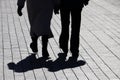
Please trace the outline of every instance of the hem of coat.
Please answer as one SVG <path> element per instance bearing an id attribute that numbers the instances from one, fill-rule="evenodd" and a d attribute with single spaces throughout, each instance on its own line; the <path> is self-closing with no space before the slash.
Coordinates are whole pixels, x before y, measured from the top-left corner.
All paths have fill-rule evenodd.
<path id="1" fill-rule="evenodd" d="M 30 34 L 31 37 L 37 37 L 35 36 L 41 37 L 45 35 L 36 35 Z M 49 39 L 50 38 L 53 38 L 55 36 L 51 35 L 47 35 Z"/>

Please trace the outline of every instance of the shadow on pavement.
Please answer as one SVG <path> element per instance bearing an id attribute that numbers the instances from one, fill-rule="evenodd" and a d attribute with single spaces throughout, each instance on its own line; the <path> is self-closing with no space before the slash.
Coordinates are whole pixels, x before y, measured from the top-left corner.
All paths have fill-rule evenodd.
<path id="1" fill-rule="evenodd" d="M 51 60 L 47 60 L 42 57 L 41 57 L 37 59 L 36 58 L 34 54 L 31 55 L 22 60 L 17 63 L 12 62 L 8 63 L 8 67 L 9 69 L 14 71 L 15 72 L 19 72 L 17 73 L 24 72 L 35 69 L 42 68 L 46 68 L 49 70 L 47 71 L 54 72 L 68 68 L 70 68 L 79 67 L 84 65 L 87 63 L 85 61 L 81 60 L 74 62 L 67 60 L 69 61 L 65 61 L 65 57 L 62 56 L 62 53 L 59 53 L 59 57 L 54 61 Z"/>

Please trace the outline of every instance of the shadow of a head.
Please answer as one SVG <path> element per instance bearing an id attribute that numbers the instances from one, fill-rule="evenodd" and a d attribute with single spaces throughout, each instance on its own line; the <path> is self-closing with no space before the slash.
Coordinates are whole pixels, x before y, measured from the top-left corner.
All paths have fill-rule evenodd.
<path id="1" fill-rule="evenodd" d="M 31 63 L 34 63 L 32 62 L 36 60 L 35 55 L 31 55 L 22 60 L 17 63 L 12 62 L 8 63 L 8 67 L 10 70 L 14 70 L 16 72 L 25 72 L 25 71 L 33 69 L 33 65 L 32 67 Z"/>

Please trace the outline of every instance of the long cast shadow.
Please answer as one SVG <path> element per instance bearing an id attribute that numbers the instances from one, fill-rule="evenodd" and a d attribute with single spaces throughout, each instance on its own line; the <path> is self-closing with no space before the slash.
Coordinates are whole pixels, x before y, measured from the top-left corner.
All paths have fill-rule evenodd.
<path id="1" fill-rule="evenodd" d="M 51 60 L 47 61 L 46 60 L 46 59 L 42 58 L 44 57 L 41 57 L 37 59 L 36 60 L 36 56 L 33 54 L 29 56 L 22 60 L 17 63 L 12 62 L 8 63 L 8 67 L 11 71 L 12 70 L 16 72 L 20 72 L 18 73 L 23 72 L 25 72 L 31 70 L 45 67 L 52 63 L 52 61 Z"/>
<path id="2" fill-rule="evenodd" d="M 41 57 L 37 59 L 36 58 L 34 54 L 33 56 L 33 54 L 20 61 L 17 63 L 12 62 L 8 63 L 8 67 L 9 69 L 14 71 L 15 72 L 19 72 L 17 73 L 24 72 L 35 69 L 42 68 L 46 68 L 49 70 L 47 71 L 54 72 L 68 68 L 72 68 L 81 66 L 85 65 L 86 62 L 81 60 L 76 62 L 72 62 L 68 60 L 69 61 L 65 61 L 65 58 L 62 53 L 58 55 L 60 56 L 54 61 L 50 60 L 47 60 Z"/>
<path id="3" fill-rule="evenodd" d="M 73 68 L 82 66 L 86 64 L 86 62 L 82 60 L 81 60 L 74 62 L 68 59 L 66 62 L 65 59 L 66 59 L 63 53 L 59 53 L 58 56 L 59 56 L 53 63 L 52 61 L 52 65 L 49 66 L 48 70 L 51 72 L 55 72 L 61 70 L 63 70 L 69 68 Z"/>

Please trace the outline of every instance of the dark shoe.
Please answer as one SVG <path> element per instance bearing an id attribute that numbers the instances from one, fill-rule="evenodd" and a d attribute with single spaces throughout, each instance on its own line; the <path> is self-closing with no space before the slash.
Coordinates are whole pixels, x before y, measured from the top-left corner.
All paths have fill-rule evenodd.
<path id="1" fill-rule="evenodd" d="M 33 52 L 38 52 L 37 43 L 33 43 L 33 41 L 30 45 L 30 49 L 31 48 Z"/>
<path id="2" fill-rule="evenodd" d="M 48 58 L 49 60 L 49 54 L 47 50 L 48 49 L 42 49 L 42 54 L 43 58 Z"/>
<path id="3" fill-rule="evenodd" d="M 68 61 L 73 62 L 77 62 L 77 58 L 79 57 L 77 57 L 71 56 L 73 57 L 69 57 Z"/>
<path id="4" fill-rule="evenodd" d="M 65 61 L 67 56 L 67 54 L 65 53 L 59 53 L 58 55 L 58 59 L 61 61 Z"/>
<path id="5" fill-rule="evenodd" d="M 47 60 L 51 58 L 48 56 L 43 56 L 42 58 L 43 60 Z"/>
<path id="6" fill-rule="evenodd" d="M 79 55 L 79 53 L 78 52 L 74 52 L 74 54 L 72 51 L 72 58 L 71 56 L 72 59 L 77 61 L 77 59 Z"/>
<path id="7" fill-rule="evenodd" d="M 59 47 L 63 50 L 63 53 L 67 54 L 68 53 L 68 49 L 63 47 Z"/>

